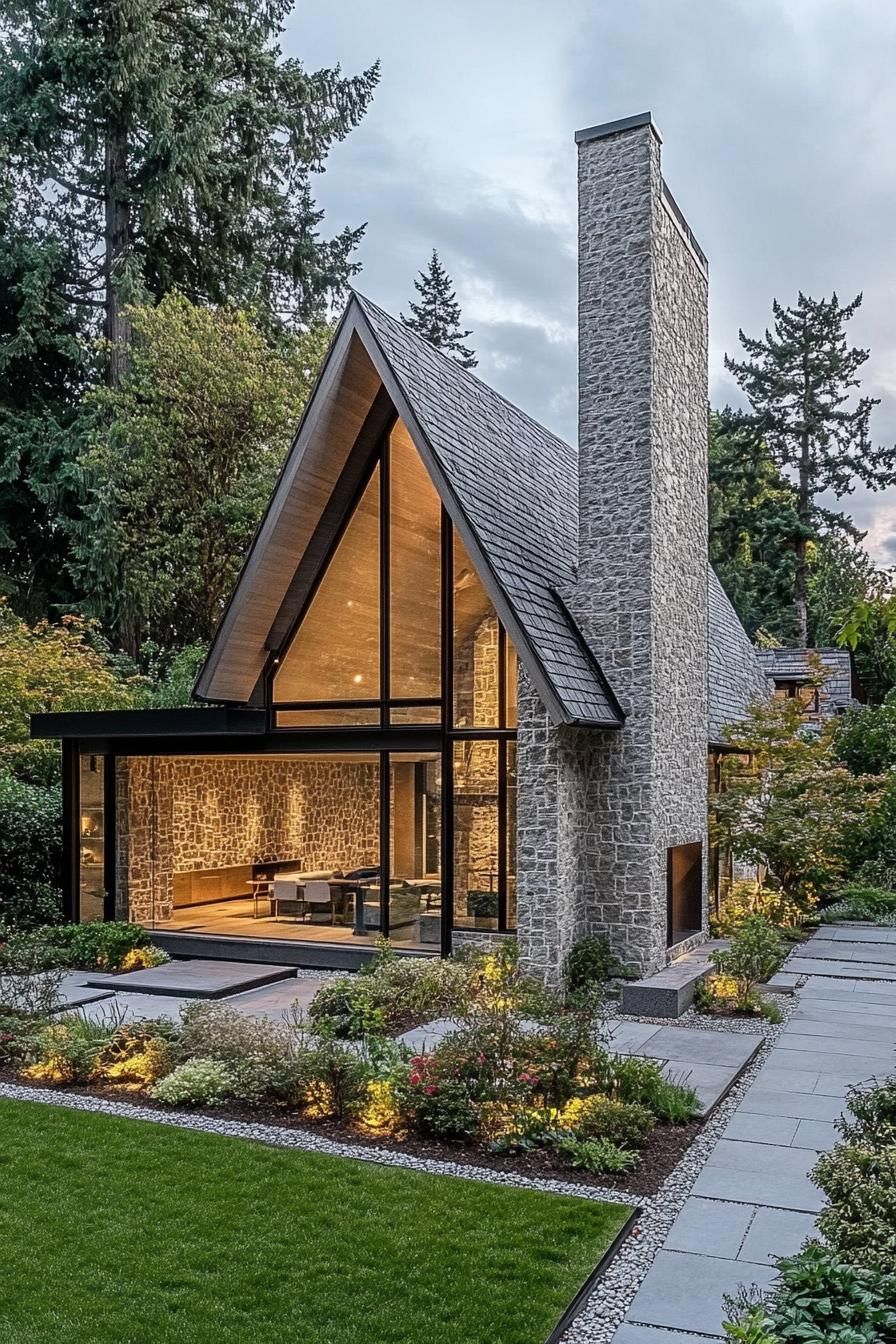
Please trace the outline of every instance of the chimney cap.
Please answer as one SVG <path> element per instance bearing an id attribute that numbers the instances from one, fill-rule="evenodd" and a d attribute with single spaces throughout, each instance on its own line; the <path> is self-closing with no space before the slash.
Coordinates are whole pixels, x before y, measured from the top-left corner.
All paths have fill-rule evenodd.
<path id="1" fill-rule="evenodd" d="M 649 111 L 600 124 L 586 129 L 580 130 L 575 133 L 575 143 L 580 144 L 612 135 L 626 130 L 633 129 L 643 126 L 650 126 L 660 143 L 662 143 L 662 137 Z"/>

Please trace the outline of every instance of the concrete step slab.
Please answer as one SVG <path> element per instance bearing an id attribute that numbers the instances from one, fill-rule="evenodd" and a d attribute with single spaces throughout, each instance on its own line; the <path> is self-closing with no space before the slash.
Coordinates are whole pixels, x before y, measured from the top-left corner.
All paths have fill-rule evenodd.
<path id="1" fill-rule="evenodd" d="M 295 979 L 295 967 L 258 963 L 194 959 L 169 962 L 163 965 L 115 975 L 87 975 L 86 984 L 125 993 L 148 995 L 165 995 L 184 998 L 219 998 L 237 994 L 278 980 Z"/>
<path id="2" fill-rule="evenodd" d="M 815 1153 L 806 1149 L 796 1149 L 788 1145 L 777 1145 L 722 1138 L 708 1158 L 707 1166 L 765 1174 L 778 1174 L 788 1178 L 805 1178 L 815 1163 Z"/>
<path id="3" fill-rule="evenodd" d="M 808 1119 L 832 1122 L 840 1117 L 845 1109 L 842 1100 L 814 1093 L 778 1091 L 758 1088 L 754 1083 L 738 1107 L 737 1115 L 778 1116 L 796 1119 Z"/>
<path id="4" fill-rule="evenodd" d="M 760 1033 L 746 1033 L 692 1029 L 670 1026 L 659 1029 L 637 1052 L 648 1057 L 719 1066 L 744 1068 L 755 1055 L 765 1039 Z"/>
<path id="5" fill-rule="evenodd" d="M 787 1177 L 780 1175 L 707 1165 L 700 1173 L 691 1193 L 703 1197 L 765 1206 L 791 1209 L 814 1214 L 820 1212 L 825 1199 L 808 1177 Z"/>
<path id="6" fill-rule="evenodd" d="M 815 1221 L 811 1214 L 782 1209 L 761 1208 L 756 1211 L 738 1255 L 738 1260 L 764 1265 L 774 1265 L 778 1257 L 795 1255 L 807 1239 L 815 1235 Z"/>
<path id="7" fill-rule="evenodd" d="M 833 1123 L 812 1119 L 803 1119 L 799 1121 L 797 1131 L 791 1142 L 793 1147 L 805 1147 L 819 1153 L 830 1151 L 842 1138 L 841 1134 Z"/>
<path id="8" fill-rule="evenodd" d="M 756 1210 L 753 1206 L 689 1197 L 685 1202 L 664 1243 L 664 1249 L 694 1253 L 732 1260 L 736 1259 Z"/>

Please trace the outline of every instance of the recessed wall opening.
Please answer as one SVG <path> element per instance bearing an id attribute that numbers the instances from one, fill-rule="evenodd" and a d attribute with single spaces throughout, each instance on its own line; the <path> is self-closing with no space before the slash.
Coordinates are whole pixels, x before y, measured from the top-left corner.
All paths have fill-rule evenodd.
<path id="1" fill-rule="evenodd" d="M 670 947 L 702 931 L 703 845 L 700 841 L 671 847 L 667 852 L 667 946 Z"/>

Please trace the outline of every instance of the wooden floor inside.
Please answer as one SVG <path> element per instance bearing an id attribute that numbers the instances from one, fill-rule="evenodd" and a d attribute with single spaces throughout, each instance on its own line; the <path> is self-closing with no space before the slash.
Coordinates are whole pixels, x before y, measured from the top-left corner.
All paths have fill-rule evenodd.
<path id="1" fill-rule="evenodd" d="M 317 943 L 346 943 L 363 946 L 373 946 L 378 935 L 376 929 L 365 936 L 354 933 L 352 924 L 310 923 L 285 914 L 273 919 L 266 901 L 259 901 L 257 918 L 254 913 L 254 902 L 250 897 L 176 908 L 170 920 L 149 925 L 162 932 L 202 934 L 218 937 L 255 937 L 268 940 L 284 940 Z M 438 945 L 420 943 L 417 939 L 402 937 L 411 929 L 397 929 L 392 940 L 402 947 L 416 947 L 428 951 L 438 951 Z"/>

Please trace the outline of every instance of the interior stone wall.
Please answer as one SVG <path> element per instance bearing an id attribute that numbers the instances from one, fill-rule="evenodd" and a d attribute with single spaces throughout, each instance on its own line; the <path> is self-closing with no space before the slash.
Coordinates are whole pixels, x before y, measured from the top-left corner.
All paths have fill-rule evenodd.
<path id="1" fill-rule="evenodd" d="M 377 763 L 198 757 L 157 758 L 120 758 L 117 768 L 117 909 L 119 917 L 141 922 L 165 921 L 172 915 L 174 874 L 252 864 L 260 861 L 293 860 L 304 869 L 369 867 L 379 863 L 379 776 Z"/>

